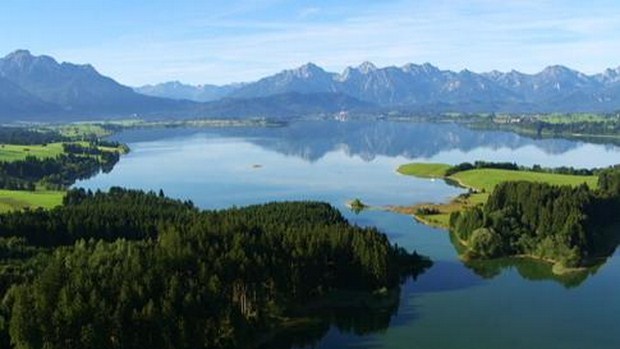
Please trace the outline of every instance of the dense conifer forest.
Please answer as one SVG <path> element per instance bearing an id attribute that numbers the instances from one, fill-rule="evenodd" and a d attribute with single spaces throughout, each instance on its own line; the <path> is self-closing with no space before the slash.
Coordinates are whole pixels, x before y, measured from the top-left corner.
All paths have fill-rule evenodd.
<path id="1" fill-rule="evenodd" d="M 430 265 L 427 259 L 390 244 L 386 236 L 373 228 L 362 228 L 350 225 L 337 210 L 327 204 L 312 202 L 273 203 L 218 211 L 199 211 L 191 202 L 167 199 L 163 194 L 114 188 L 106 193 L 69 190 L 63 206 L 50 210 L 30 210 L 0 214 L 0 253 L 4 258 L 1 279 L 3 298 L 0 326 L 4 347 L 34 348 L 234 348 L 247 344 L 246 340 L 271 329 L 301 305 L 317 300 L 335 290 L 371 291 L 397 287 L 406 276 L 417 274 Z"/>

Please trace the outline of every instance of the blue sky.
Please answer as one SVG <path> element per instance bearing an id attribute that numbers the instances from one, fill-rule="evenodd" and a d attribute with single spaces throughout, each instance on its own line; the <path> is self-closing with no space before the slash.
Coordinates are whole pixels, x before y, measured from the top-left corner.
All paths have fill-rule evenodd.
<path id="1" fill-rule="evenodd" d="M 429 62 L 444 69 L 482 71 L 515 69 L 532 74 L 551 64 L 562 64 L 587 73 L 601 72 L 606 68 L 620 66 L 620 1 L 494 0 L 390 0 L 296 1 L 274 0 L 235 1 L 143 0 L 3 0 L 0 4 L 0 56 L 22 47 L 36 54 L 48 54 L 62 61 L 92 64 L 101 72 L 131 86 L 175 80 L 196 84 L 249 81 L 312 61 L 330 71 L 341 71 L 347 66 L 369 61 L 381 66 Z"/>

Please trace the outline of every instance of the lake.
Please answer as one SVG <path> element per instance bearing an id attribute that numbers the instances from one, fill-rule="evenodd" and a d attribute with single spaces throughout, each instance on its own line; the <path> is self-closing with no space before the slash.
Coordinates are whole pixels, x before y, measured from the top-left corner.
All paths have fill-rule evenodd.
<path id="1" fill-rule="evenodd" d="M 620 348 L 620 259 L 618 251 L 596 270 L 562 277 L 553 276 L 548 265 L 536 262 L 507 260 L 468 264 L 461 262 L 447 232 L 416 223 L 411 217 L 383 211 L 350 212 L 344 204 L 355 197 L 373 206 L 444 201 L 464 191 L 443 182 L 402 176 L 394 171 L 401 164 L 412 161 L 456 163 L 479 160 L 516 162 L 521 165 L 601 167 L 620 163 L 620 148 L 609 144 L 596 144 L 560 139 L 533 139 L 506 132 L 474 131 L 459 125 L 378 121 L 333 122 L 329 121 L 300 121 L 281 128 L 154 129 L 125 131 L 112 138 L 130 145 L 131 152 L 122 158 L 112 172 L 77 183 L 78 188 L 105 189 L 114 186 L 164 191 L 168 196 L 191 200 L 201 208 L 212 209 L 283 200 L 322 200 L 337 206 L 348 219 L 360 225 L 378 226 L 395 243 L 429 256 L 436 264 L 416 280 L 409 280 L 402 285 L 399 304 L 393 309 L 377 311 L 335 310 L 325 314 L 325 324 L 302 332 L 282 335 L 269 348 L 457 348 L 462 349 L 505 348 Z"/>

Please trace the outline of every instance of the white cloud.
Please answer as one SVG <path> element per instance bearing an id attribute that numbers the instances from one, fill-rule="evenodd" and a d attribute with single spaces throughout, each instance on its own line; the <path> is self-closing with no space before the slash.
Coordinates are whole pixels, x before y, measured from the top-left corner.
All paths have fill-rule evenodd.
<path id="1" fill-rule="evenodd" d="M 298 18 L 280 18 L 268 20 L 238 18 L 230 14 L 214 17 L 202 23 L 194 23 L 191 35 L 163 39 L 159 38 L 128 37 L 101 45 L 56 51 L 64 59 L 92 63 L 103 72 L 125 83 L 133 85 L 170 80 L 180 80 L 192 83 L 221 83 L 252 80 L 311 61 L 330 69 L 340 71 L 346 66 L 369 60 L 379 65 L 400 65 L 410 62 L 430 62 L 443 68 L 459 70 L 465 68 L 478 71 L 519 69 L 531 73 L 553 64 L 563 64 L 591 73 L 601 71 L 606 67 L 619 65 L 615 60 L 620 49 L 620 15 L 607 9 L 595 7 L 589 10 L 563 8 L 553 1 L 516 1 L 478 0 L 465 2 L 443 1 L 405 1 L 367 9 L 357 8 L 336 20 L 312 20 L 323 15 L 323 9 L 313 7 L 301 8 Z"/>

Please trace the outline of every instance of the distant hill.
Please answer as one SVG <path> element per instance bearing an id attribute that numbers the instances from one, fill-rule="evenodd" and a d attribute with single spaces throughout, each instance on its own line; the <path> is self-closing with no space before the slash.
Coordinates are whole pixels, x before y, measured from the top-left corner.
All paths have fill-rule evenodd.
<path id="1" fill-rule="evenodd" d="M 255 117 L 265 117 L 283 119 L 288 119 L 306 116 L 332 116 L 343 111 L 352 112 L 367 112 L 379 109 L 374 105 L 343 94 L 333 93 L 311 93 L 305 94 L 293 92 L 262 97 L 250 98 L 228 98 L 204 104 L 199 108 L 199 115 L 206 117 L 223 117 L 232 118 Z"/>
<path id="2" fill-rule="evenodd" d="M 243 86 L 242 84 L 234 84 L 219 86 L 206 84 L 196 86 L 185 84 L 175 81 L 152 85 L 147 85 L 135 88 L 134 90 L 139 93 L 144 95 L 182 100 L 189 100 L 199 102 L 205 102 L 217 100 L 227 96 Z"/>
<path id="3" fill-rule="evenodd" d="M 100 116 L 160 113 L 167 111 L 181 111 L 191 107 L 192 103 L 175 101 L 141 95 L 109 78 L 101 75 L 91 65 L 77 65 L 69 63 L 60 63 L 48 56 L 34 56 L 25 50 L 18 50 L 0 59 L 0 76 L 5 82 L 0 86 L 3 95 L 16 94 L 22 96 L 18 116 L 34 117 L 44 115 L 56 118 L 81 118 L 91 116 Z M 0 101 L 0 115 L 11 116 L 14 112 L 14 103 Z"/>

